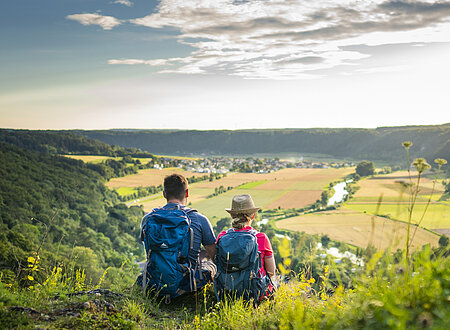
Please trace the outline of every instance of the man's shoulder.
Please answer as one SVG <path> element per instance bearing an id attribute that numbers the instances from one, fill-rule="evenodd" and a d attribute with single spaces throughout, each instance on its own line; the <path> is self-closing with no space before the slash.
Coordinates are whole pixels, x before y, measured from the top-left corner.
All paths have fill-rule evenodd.
<path id="1" fill-rule="evenodd" d="M 209 222 L 209 219 L 204 215 L 197 210 L 195 209 L 187 208 L 185 209 L 188 214 L 188 215 L 191 219 L 192 220 L 207 221 Z"/>

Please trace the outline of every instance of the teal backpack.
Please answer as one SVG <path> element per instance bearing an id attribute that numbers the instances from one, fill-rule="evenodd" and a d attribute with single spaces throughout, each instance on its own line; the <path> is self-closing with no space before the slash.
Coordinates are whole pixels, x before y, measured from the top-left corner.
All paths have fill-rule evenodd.
<path id="1" fill-rule="evenodd" d="M 242 297 L 245 300 L 251 300 L 255 303 L 259 302 L 266 294 L 266 291 L 270 283 L 269 276 L 262 276 L 260 269 L 261 267 L 261 255 L 258 249 L 258 245 L 255 230 L 247 231 L 237 231 L 231 227 L 218 241 L 216 245 L 216 251 L 215 262 L 217 266 L 217 273 L 214 280 L 215 290 L 217 298 L 220 302 L 225 296 L 236 298 Z"/>
<path id="2" fill-rule="evenodd" d="M 170 298 L 175 298 L 188 291 L 196 291 L 196 284 L 195 275 L 197 266 L 193 267 L 189 259 L 189 251 L 193 246 L 193 231 L 191 227 L 191 221 L 188 214 L 196 210 L 178 207 L 174 209 L 157 208 L 150 213 L 144 216 L 141 225 L 141 232 L 140 237 L 144 244 L 147 256 L 147 260 L 144 266 L 143 274 L 138 279 L 138 284 L 140 284 L 145 294 L 150 290 L 157 294 L 166 298 L 166 302 L 170 302 Z"/>

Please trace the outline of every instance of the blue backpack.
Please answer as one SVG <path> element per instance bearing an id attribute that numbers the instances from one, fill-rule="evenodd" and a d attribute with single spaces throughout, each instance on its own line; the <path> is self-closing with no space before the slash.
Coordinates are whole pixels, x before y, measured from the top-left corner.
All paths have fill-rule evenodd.
<path id="1" fill-rule="evenodd" d="M 191 221 L 188 214 L 197 210 L 189 209 L 183 209 L 178 205 L 176 209 L 172 209 L 156 208 L 150 213 L 144 216 L 141 225 L 141 232 L 140 237 L 144 244 L 147 256 L 141 281 L 144 294 L 147 294 L 147 290 L 152 290 L 160 296 L 166 297 L 166 302 L 170 302 L 170 298 L 174 298 L 188 291 L 196 291 L 196 282 L 194 278 L 196 269 L 193 268 L 189 260 L 189 251 L 193 246 L 193 231 L 191 227 Z"/>
<path id="2" fill-rule="evenodd" d="M 216 294 L 219 301 L 226 296 L 237 298 L 241 297 L 245 300 L 249 300 L 253 299 L 254 303 L 258 302 L 265 296 L 270 280 L 267 276 L 262 276 L 260 269 L 261 267 L 261 255 L 258 249 L 258 245 L 255 230 L 249 231 L 237 231 L 231 228 L 218 241 L 216 245 L 216 255 L 215 260 L 217 267 L 217 273 L 214 280 Z"/>

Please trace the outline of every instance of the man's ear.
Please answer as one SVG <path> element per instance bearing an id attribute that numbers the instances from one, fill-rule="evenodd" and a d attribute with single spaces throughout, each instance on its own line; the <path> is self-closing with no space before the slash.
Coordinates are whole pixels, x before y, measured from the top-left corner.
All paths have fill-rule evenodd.
<path id="1" fill-rule="evenodd" d="M 187 199 L 189 196 L 189 189 L 186 189 L 185 196 Z"/>
<path id="2" fill-rule="evenodd" d="M 166 194 L 164 190 L 163 191 L 163 197 L 166 198 Z"/>

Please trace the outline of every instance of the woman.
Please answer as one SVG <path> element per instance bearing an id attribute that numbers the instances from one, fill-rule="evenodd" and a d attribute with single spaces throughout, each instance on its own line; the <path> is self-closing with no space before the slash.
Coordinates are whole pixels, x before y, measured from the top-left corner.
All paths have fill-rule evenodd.
<path id="1" fill-rule="evenodd" d="M 268 275 L 271 279 L 275 274 L 276 267 L 271 244 L 269 239 L 266 234 L 254 230 L 251 226 L 257 212 L 260 208 L 256 207 L 250 195 L 244 194 L 246 195 L 235 195 L 232 200 L 232 205 L 231 209 L 225 209 L 232 216 L 232 226 L 235 231 L 249 231 L 256 232 L 255 237 L 256 236 L 258 245 L 258 249 L 261 254 L 261 267 L 260 269 L 262 276 Z M 218 236 L 217 241 L 224 235 L 226 234 L 226 231 L 222 231 Z"/>

